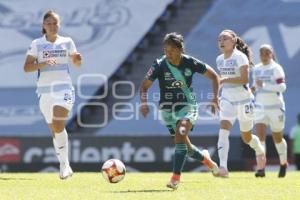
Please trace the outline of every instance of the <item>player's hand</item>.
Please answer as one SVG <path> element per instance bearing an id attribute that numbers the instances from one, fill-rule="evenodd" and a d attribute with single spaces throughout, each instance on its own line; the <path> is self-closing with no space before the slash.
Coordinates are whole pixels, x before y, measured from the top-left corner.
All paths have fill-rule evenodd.
<path id="1" fill-rule="evenodd" d="M 256 80 L 256 85 L 258 88 L 262 88 L 263 86 L 263 81 L 259 80 Z"/>
<path id="2" fill-rule="evenodd" d="M 45 62 L 45 65 L 49 65 L 52 66 L 57 64 L 56 59 L 52 58 L 49 58 L 51 59 L 47 59 Z"/>
<path id="3" fill-rule="evenodd" d="M 140 110 L 140 111 L 144 118 L 146 118 L 149 112 L 149 108 L 147 104 L 143 103 L 142 105 L 141 103 Z"/>
<path id="4" fill-rule="evenodd" d="M 71 59 L 73 64 L 78 65 L 79 64 L 80 66 L 82 59 L 82 57 L 80 53 L 76 52 L 76 53 L 70 55 Z"/>
<path id="5" fill-rule="evenodd" d="M 211 104 L 207 107 L 210 108 L 210 109 L 213 114 L 217 114 L 215 113 L 220 110 L 219 101 L 217 98 L 215 98 L 211 100 Z"/>

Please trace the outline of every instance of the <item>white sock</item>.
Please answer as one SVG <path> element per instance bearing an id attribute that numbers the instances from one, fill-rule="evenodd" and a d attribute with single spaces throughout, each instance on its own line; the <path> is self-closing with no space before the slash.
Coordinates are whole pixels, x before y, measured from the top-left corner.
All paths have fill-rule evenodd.
<path id="1" fill-rule="evenodd" d="M 280 162 L 281 166 L 282 165 L 287 163 L 287 144 L 284 138 L 283 138 L 281 142 L 280 143 L 276 143 L 275 145 L 279 156 Z"/>
<path id="2" fill-rule="evenodd" d="M 264 141 L 260 141 L 264 149 L 266 155 L 266 142 Z"/>
<path id="3" fill-rule="evenodd" d="M 220 167 L 224 167 L 226 170 L 227 168 L 228 155 L 229 149 L 229 131 L 224 129 L 220 129 L 219 131 L 218 144 L 218 152 L 220 163 Z"/>
<path id="4" fill-rule="evenodd" d="M 53 144 L 56 155 L 60 164 L 61 161 L 60 156 L 56 142 L 55 138 L 53 138 Z"/>
<path id="5" fill-rule="evenodd" d="M 59 155 L 60 159 L 60 163 L 63 164 L 69 165 L 68 152 L 68 135 L 65 129 L 60 133 L 55 133 L 55 139 L 54 137 L 57 147 L 57 148 Z"/>
<path id="6" fill-rule="evenodd" d="M 264 148 L 260 141 L 259 142 L 259 138 L 255 135 L 252 134 L 252 138 L 250 142 L 248 144 L 255 152 L 256 156 L 263 154 L 265 154 Z"/>

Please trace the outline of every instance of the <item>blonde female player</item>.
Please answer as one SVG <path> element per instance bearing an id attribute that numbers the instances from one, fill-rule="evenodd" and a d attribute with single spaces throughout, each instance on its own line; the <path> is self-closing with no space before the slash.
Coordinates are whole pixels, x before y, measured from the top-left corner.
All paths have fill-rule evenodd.
<path id="1" fill-rule="evenodd" d="M 266 137 L 266 132 L 267 126 L 270 126 L 272 133 L 274 143 L 279 156 L 280 162 L 280 168 L 279 172 L 278 177 L 285 177 L 288 164 L 287 159 L 287 144 L 283 136 L 283 131 L 285 123 L 285 105 L 282 93 L 286 90 L 285 77 L 283 69 L 276 61 L 274 53 L 273 47 L 267 44 L 265 44 L 260 47 L 260 58 L 261 62 L 254 67 L 253 71 L 253 75 L 254 85 L 251 90 L 256 91 L 256 113 L 255 122 L 256 132 L 265 149 L 266 147 L 265 143 Z M 265 177 L 265 171 L 263 170 L 256 174 L 261 177 Z"/>
<path id="2" fill-rule="evenodd" d="M 220 72 L 222 88 L 220 100 L 220 126 L 218 142 L 218 153 L 220 162 L 220 166 L 218 175 L 221 177 L 228 177 L 228 172 L 227 163 L 229 147 L 229 133 L 236 119 L 238 119 L 241 133 L 242 140 L 247 144 L 255 151 L 257 160 L 257 170 L 263 170 L 265 166 L 265 154 L 264 149 L 257 136 L 251 133 L 253 127 L 254 111 L 253 96 L 249 87 L 248 88 L 249 67 L 251 63 L 251 58 L 250 60 L 251 53 L 250 49 L 236 33 L 231 30 L 224 30 L 219 34 L 218 43 L 219 47 L 222 54 L 218 56 L 216 60 L 217 66 Z"/>
<path id="3" fill-rule="evenodd" d="M 58 31 L 60 27 L 60 18 L 58 14 L 53 11 L 48 11 L 43 18 L 43 28 L 42 30 L 43 36 L 37 39 L 33 40 L 29 49 L 27 52 L 27 57 L 24 66 L 24 72 L 38 72 L 37 88 L 37 92 L 39 99 L 39 103 L 40 109 L 53 135 L 53 142 L 58 159 L 60 163 L 60 170 L 59 177 L 62 179 L 66 179 L 71 176 L 73 172 L 69 164 L 68 153 L 68 136 L 65 127 L 65 121 L 74 103 L 74 90 L 69 73 L 69 60 L 70 58 L 74 66 L 79 67 L 81 66 L 81 55 L 77 51 L 73 41 L 71 38 L 58 35 Z"/>

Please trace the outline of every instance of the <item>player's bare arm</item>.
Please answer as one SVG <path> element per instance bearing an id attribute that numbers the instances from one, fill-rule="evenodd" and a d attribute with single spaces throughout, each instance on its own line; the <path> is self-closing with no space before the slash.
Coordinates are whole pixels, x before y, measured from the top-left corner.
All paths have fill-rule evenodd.
<path id="1" fill-rule="evenodd" d="M 38 70 L 42 68 L 47 65 L 51 65 L 51 66 L 56 64 L 55 60 L 54 59 L 50 59 L 46 61 L 41 63 L 37 63 L 36 60 L 36 58 L 34 56 L 28 55 L 26 58 L 24 66 L 24 71 L 27 72 L 33 72 Z"/>
<path id="2" fill-rule="evenodd" d="M 70 55 L 72 63 L 75 67 L 80 67 L 82 63 L 82 56 L 79 52 L 75 52 L 77 53 L 74 53 Z"/>
<path id="3" fill-rule="evenodd" d="M 148 90 L 152 85 L 153 82 L 151 80 L 147 80 L 147 79 L 143 81 L 141 86 L 140 89 L 140 103 L 141 101 L 140 112 L 142 113 L 143 117 L 147 117 L 147 116 L 149 112 L 149 108 L 147 104 L 147 98 Z"/>

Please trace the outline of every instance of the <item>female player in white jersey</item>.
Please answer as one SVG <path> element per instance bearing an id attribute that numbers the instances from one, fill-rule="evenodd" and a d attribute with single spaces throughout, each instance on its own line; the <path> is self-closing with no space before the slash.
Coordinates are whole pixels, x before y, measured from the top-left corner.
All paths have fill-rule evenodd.
<path id="1" fill-rule="evenodd" d="M 81 67 L 81 55 L 77 51 L 73 41 L 71 38 L 58 35 L 58 31 L 60 27 L 60 18 L 58 14 L 53 11 L 48 11 L 43 18 L 43 28 L 42 30 L 43 36 L 37 39 L 33 40 L 29 49 L 27 52 L 27 57 L 24 66 L 24 72 L 38 72 L 37 88 L 37 92 L 39 99 L 39 103 L 40 109 L 53 135 L 53 142 L 58 159 L 60 163 L 60 171 L 59 175 L 61 179 L 65 179 L 71 176 L 73 172 L 69 164 L 68 153 L 68 136 L 65 127 L 65 122 L 74 103 L 75 97 L 71 79 L 69 73 L 69 60 L 71 60 L 73 65 L 77 67 Z"/>
<path id="2" fill-rule="evenodd" d="M 238 119 L 241 133 L 242 140 L 247 144 L 255 151 L 257 160 L 257 170 L 262 170 L 265 166 L 265 153 L 262 145 L 257 136 L 251 133 L 253 127 L 254 115 L 254 111 L 253 96 L 249 87 L 248 86 L 249 68 L 251 64 L 251 53 L 250 49 L 237 34 L 230 30 L 223 30 L 220 34 L 218 40 L 219 47 L 222 54 L 217 57 L 216 61 L 221 77 L 222 90 L 220 100 L 220 126 L 218 144 L 218 151 L 220 163 L 219 174 L 220 177 L 228 177 L 228 172 L 227 163 L 229 148 L 229 133 L 236 119 Z"/>
<path id="3" fill-rule="evenodd" d="M 254 67 L 253 72 L 253 77 L 254 85 L 252 88 L 256 95 L 256 99 L 255 104 L 256 104 L 255 121 L 256 132 L 259 138 L 265 149 L 266 149 L 266 130 L 269 125 L 272 132 L 273 139 L 279 156 L 280 162 L 280 168 L 279 172 L 278 177 L 285 177 L 286 171 L 288 165 L 287 158 L 287 144 L 283 136 L 283 131 L 285 123 L 285 105 L 284 100 L 282 94 L 286 89 L 285 79 L 285 75 L 282 67 L 277 63 L 272 46 L 265 44 L 260 47 L 260 58 L 261 62 Z M 265 171 L 261 170 L 257 175 L 261 177 L 265 177 Z"/>

